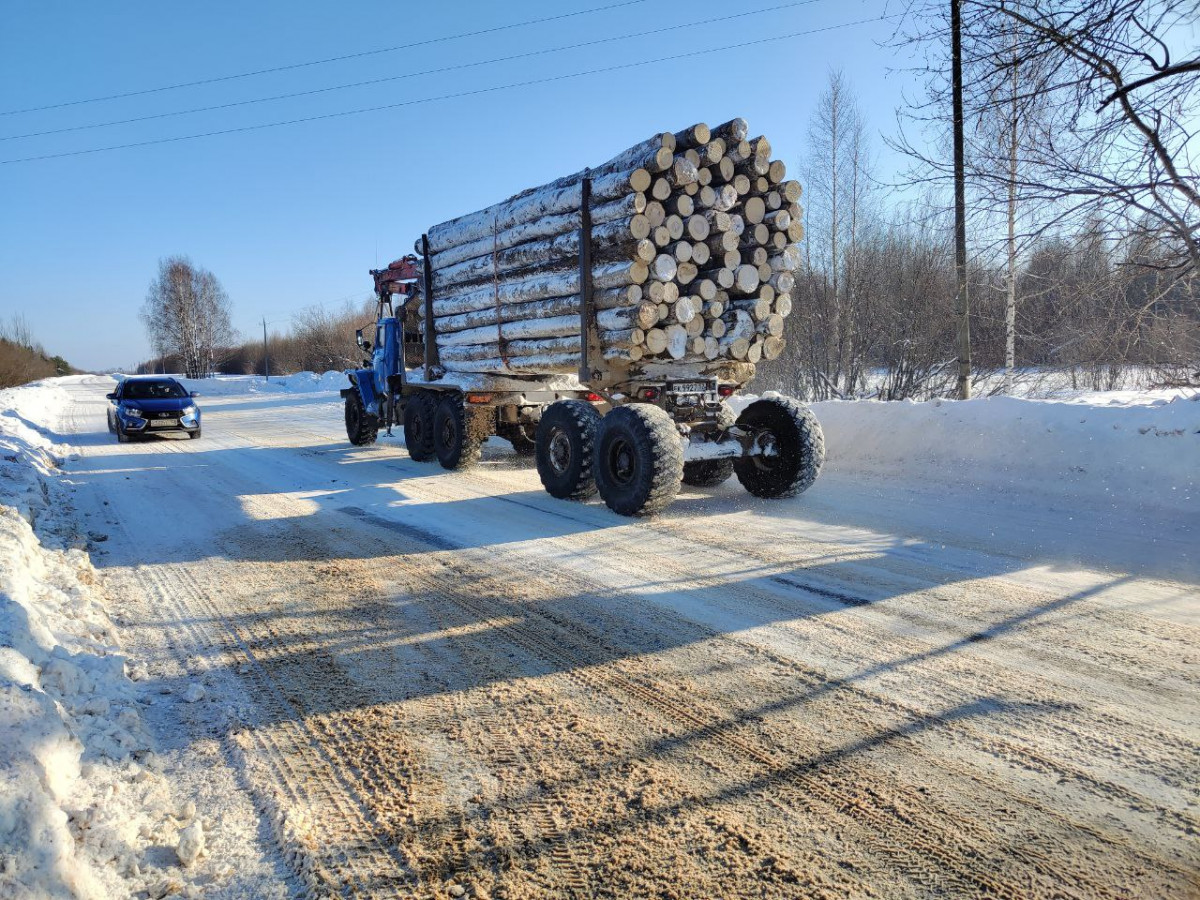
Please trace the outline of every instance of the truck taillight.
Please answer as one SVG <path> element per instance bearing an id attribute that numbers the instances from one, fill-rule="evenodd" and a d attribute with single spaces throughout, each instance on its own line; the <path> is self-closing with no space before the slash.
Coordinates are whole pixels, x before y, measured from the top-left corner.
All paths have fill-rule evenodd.
<path id="1" fill-rule="evenodd" d="M 729 397 L 733 395 L 735 391 L 735 385 L 719 385 L 717 389 L 719 396 L 724 397 Z"/>
<path id="2" fill-rule="evenodd" d="M 588 402 L 592 402 L 594 403 L 603 401 L 603 398 L 598 393 L 592 392 L 588 392 L 585 398 Z"/>
<path id="3" fill-rule="evenodd" d="M 648 387 L 642 389 L 639 393 L 639 395 L 643 400 L 654 401 L 658 399 L 661 392 L 659 388 L 655 387 Z"/>
<path id="4" fill-rule="evenodd" d="M 469 393 L 466 397 L 467 404 L 485 404 L 490 402 L 492 398 L 492 394 L 488 393 Z"/>

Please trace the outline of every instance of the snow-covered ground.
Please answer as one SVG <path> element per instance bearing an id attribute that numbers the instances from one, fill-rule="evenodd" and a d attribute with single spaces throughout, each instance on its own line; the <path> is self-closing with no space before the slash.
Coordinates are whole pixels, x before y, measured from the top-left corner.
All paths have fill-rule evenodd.
<path id="1" fill-rule="evenodd" d="M 1080 509 L 1167 508 L 1189 512 L 1200 502 L 1200 388 L 1128 389 L 1101 392 L 1071 388 L 1070 374 L 1026 372 L 1015 383 L 1015 396 L 981 397 L 966 403 L 946 399 L 921 402 L 829 401 L 813 404 L 826 435 L 830 471 L 846 476 L 993 495 L 1055 497 Z M 301 394 L 336 391 L 348 384 L 344 373 L 332 371 L 321 374 L 306 372 L 266 379 L 259 376 L 223 376 L 202 380 L 181 379 L 193 390 L 210 397 L 262 394 Z M 1151 374 L 1130 368 L 1124 379 L 1132 384 L 1148 380 Z M 758 395 L 748 394 L 733 398 L 732 405 L 739 411 Z"/>
<path id="2" fill-rule="evenodd" d="M 206 397 L 307 393 L 336 391 L 349 384 L 345 375 L 342 371 L 329 371 L 320 374 L 307 371 L 265 378 L 261 376 L 235 376 L 221 375 L 205 379 L 189 379 L 177 374 L 172 376 L 191 389 Z"/>
<path id="3" fill-rule="evenodd" d="M 1076 392 L 1051 401 L 994 396 L 963 402 L 944 400 L 917 402 L 831 401 L 813 404 L 827 438 L 831 470 L 846 476 L 982 494 L 1057 500 L 1080 510 L 1135 511 L 1146 507 L 1193 511 L 1200 507 L 1200 388 L 1109 392 Z M 733 407 L 741 409 L 755 398 L 751 395 L 734 398 Z"/>
<path id="4" fill-rule="evenodd" d="M 124 897 L 132 884 L 152 888 L 172 886 L 173 853 L 153 853 L 155 842 L 173 847 L 181 830 L 197 821 L 194 809 L 177 809 L 152 749 L 154 742 L 143 724 L 144 703 L 134 681 L 142 673 L 121 653 L 118 631 L 110 617 L 108 597 L 86 551 L 108 537 L 77 514 L 58 468 L 73 448 L 47 426 L 70 401 L 65 391 L 52 381 L 0 392 L 0 897 Z"/>
<path id="5" fill-rule="evenodd" d="M 789 896 L 797 894 L 912 896 L 1016 893 L 1146 897 L 1180 895 L 1196 884 L 1199 726 L 1194 645 L 1200 634 L 1200 393 L 1139 391 L 925 403 L 818 403 L 830 457 L 818 485 L 793 502 L 754 502 L 734 483 L 684 494 L 660 520 L 633 523 L 600 505 L 555 502 L 497 439 L 476 471 L 452 474 L 408 460 L 398 436 L 355 450 L 341 434 L 340 372 L 195 381 L 206 414 L 204 439 L 117 445 L 103 429 L 105 378 L 77 376 L 0 393 L 0 896 L 287 896 L 356 887 L 369 896 Z"/>

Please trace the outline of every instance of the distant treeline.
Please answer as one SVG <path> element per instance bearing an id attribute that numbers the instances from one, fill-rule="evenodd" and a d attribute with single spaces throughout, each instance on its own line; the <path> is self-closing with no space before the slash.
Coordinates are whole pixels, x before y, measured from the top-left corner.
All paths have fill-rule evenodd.
<path id="1" fill-rule="evenodd" d="M 262 340 L 252 340 L 230 347 L 218 348 L 214 354 L 214 374 L 246 375 L 281 374 L 303 371 L 321 372 L 356 367 L 361 363 L 362 356 L 355 343 L 355 330 L 362 327 L 371 340 L 375 316 L 375 301 L 369 300 L 359 304 L 349 304 L 341 309 L 332 311 L 319 307 L 311 307 L 296 314 L 286 333 L 275 332 L 269 335 L 265 349 Z M 142 362 L 137 368 L 138 373 L 183 371 L 182 361 L 175 353 Z"/>
<path id="2" fill-rule="evenodd" d="M 23 317 L 15 316 L 8 322 L 0 325 L 0 388 L 12 387 L 45 378 L 69 374 L 75 370 L 61 356 L 49 356 L 39 343 L 34 340 L 29 327 Z"/>

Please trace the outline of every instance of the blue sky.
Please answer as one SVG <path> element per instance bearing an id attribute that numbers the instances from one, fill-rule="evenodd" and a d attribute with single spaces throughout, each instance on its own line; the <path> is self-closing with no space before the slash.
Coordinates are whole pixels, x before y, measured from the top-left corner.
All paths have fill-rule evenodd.
<path id="1" fill-rule="evenodd" d="M 787 0 L 749 2 L 644 0 L 601 12 L 332 63 L 127 98 L 0 116 L 0 137 L 134 118 L 383 78 L 632 33 L 635 39 L 296 98 L 33 138 L 0 140 L 0 161 L 182 136 L 411 101 L 648 60 L 629 69 L 362 114 L 219 136 L 0 166 L 0 319 L 22 312 L 45 347 L 88 369 L 126 365 L 150 355 L 137 313 L 160 256 L 184 253 L 219 276 L 233 300 L 235 324 L 247 338 L 260 334 L 263 315 L 281 331 L 298 308 L 369 295 L 368 269 L 407 252 L 425 227 L 608 157 L 654 132 L 743 115 L 792 168 L 799 164 L 807 120 L 831 67 L 845 69 L 872 130 L 890 132 L 905 79 L 893 72 L 905 62 L 877 45 L 892 34 L 889 22 L 872 22 L 736 49 L 716 48 L 876 17 L 885 13 L 885 0 L 824 0 L 650 36 L 643 32 L 785 4 Z M 49 105 L 351 54 L 608 5 L 622 0 L 527 0 L 508 4 L 469 2 L 414 5 L 374 2 L 306 6 L 283 2 L 172 4 L 8 4 L 0 32 L 0 112 Z M 664 61 L 665 57 L 713 48 L 714 53 Z"/>

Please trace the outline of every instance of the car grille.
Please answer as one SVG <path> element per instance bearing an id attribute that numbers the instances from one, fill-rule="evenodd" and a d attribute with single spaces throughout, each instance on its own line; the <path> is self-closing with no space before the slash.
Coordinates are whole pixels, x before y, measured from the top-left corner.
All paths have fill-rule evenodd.
<path id="1" fill-rule="evenodd" d="M 151 417 L 155 419 L 172 419 L 180 417 L 178 412 L 156 412 L 158 413 L 153 413 Z"/>

